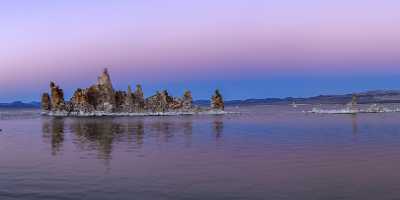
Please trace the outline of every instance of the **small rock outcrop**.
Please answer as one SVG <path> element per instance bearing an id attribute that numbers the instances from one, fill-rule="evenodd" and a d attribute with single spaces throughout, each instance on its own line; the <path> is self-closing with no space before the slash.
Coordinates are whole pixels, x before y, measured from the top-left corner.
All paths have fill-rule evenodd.
<path id="1" fill-rule="evenodd" d="M 356 107 L 357 105 L 357 97 L 354 93 L 352 96 L 352 100 L 351 103 L 352 107 Z"/>
<path id="2" fill-rule="evenodd" d="M 65 110 L 65 103 L 63 90 L 58 87 L 54 82 L 52 82 L 50 83 L 51 97 L 51 110 L 54 111 L 61 111 Z"/>
<path id="3" fill-rule="evenodd" d="M 351 109 L 352 111 L 357 112 L 359 111 L 357 100 L 357 95 L 355 94 L 353 94 L 351 100 L 352 101 L 348 103 L 347 107 Z"/>
<path id="4" fill-rule="evenodd" d="M 41 100 L 41 106 L 42 110 L 47 111 L 51 111 L 51 104 L 50 95 L 47 93 L 43 93 Z"/>
<path id="5" fill-rule="evenodd" d="M 92 112 L 95 110 L 94 105 L 93 105 L 89 102 L 89 98 L 87 92 L 87 90 L 83 90 L 79 88 L 74 92 L 74 94 L 70 101 L 70 111 L 77 112 Z"/>
<path id="6" fill-rule="evenodd" d="M 170 104 L 173 102 L 173 98 L 169 96 L 168 92 L 165 90 L 162 92 L 157 91 L 156 94 L 146 99 L 145 107 L 151 111 L 156 113 L 165 112 L 169 111 Z"/>
<path id="7" fill-rule="evenodd" d="M 220 110 L 224 110 L 224 103 L 223 98 L 219 91 L 220 90 L 215 90 L 215 94 L 212 96 L 211 101 L 211 108 L 213 109 Z"/>
<path id="8" fill-rule="evenodd" d="M 126 93 L 126 96 L 124 97 L 122 101 L 123 101 L 122 104 L 121 108 L 122 112 L 134 112 L 134 93 L 133 95 L 132 90 L 130 86 L 129 85 Z"/>
<path id="9" fill-rule="evenodd" d="M 136 84 L 136 89 L 134 93 L 134 103 L 133 112 L 144 112 L 145 110 L 145 101 L 144 94 L 142 88 L 142 87 L 139 83 L 137 86 Z"/>
<path id="10" fill-rule="evenodd" d="M 185 94 L 184 92 L 182 103 L 183 109 L 192 109 L 193 107 L 193 100 L 192 95 L 190 91 L 185 91 Z"/>
<path id="11" fill-rule="evenodd" d="M 74 93 L 70 100 L 66 102 L 64 99 L 64 94 L 62 89 L 53 82 L 50 83 L 50 96 L 47 92 L 42 95 L 42 102 L 41 104 L 43 113 L 51 115 L 72 115 L 77 116 L 81 115 L 88 116 L 99 114 L 103 115 L 104 114 L 127 113 L 142 113 L 146 114 L 157 113 L 157 114 L 170 112 L 189 113 L 193 113 L 201 111 L 207 111 L 207 109 L 201 109 L 193 105 L 192 93 L 186 90 L 182 97 L 172 97 L 166 89 L 161 92 L 156 92 L 156 94 L 145 99 L 142 86 L 137 84 L 134 93 L 129 85 L 126 91 L 119 91 L 114 89 L 107 69 L 104 69 L 102 73 L 98 78 L 96 84 L 84 89 L 78 88 Z M 224 105 L 222 97 L 218 90 L 217 90 L 212 98 L 212 103 L 211 108 L 214 110 L 224 110 Z"/>

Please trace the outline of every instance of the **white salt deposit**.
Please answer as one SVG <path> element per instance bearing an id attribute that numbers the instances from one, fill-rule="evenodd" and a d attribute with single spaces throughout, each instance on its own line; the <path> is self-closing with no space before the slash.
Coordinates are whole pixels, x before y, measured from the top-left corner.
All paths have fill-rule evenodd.
<path id="1" fill-rule="evenodd" d="M 308 113 L 327 114 L 347 114 L 366 113 L 385 113 L 400 112 L 400 108 L 388 108 L 381 105 L 375 104 L 373 104 L 368 107 L 369 108 L 361 109 L 349 108 L 349 107 L 341 109 L 328 109 L 312 108 L 312 110 L 310 111 L 308 111 Z"/>
<path id="2" fill-rule="evenodd" d="M 189 112 L 154 112 L 132 113 L 127 113 L 123 112 L 119 113 L 113 113 L 100 111 L 90 112 L 70 112 L 70 113 L 63 111 L 42 112 L 41 115 L 54 116 L 65 117 L 67 116 L 86 117 L 90 117 L 111 116 L 169 116 L 190 115 L 214 115 L 235 114 L 240 114 L 237 112 L 233 112 L 217 110 L 205 110 L 207 111 Z"/>

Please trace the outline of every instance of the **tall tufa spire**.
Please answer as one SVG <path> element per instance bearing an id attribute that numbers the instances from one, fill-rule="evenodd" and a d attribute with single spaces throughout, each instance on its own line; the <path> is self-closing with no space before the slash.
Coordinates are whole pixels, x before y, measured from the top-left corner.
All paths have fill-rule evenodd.
<path id="1" fill-rule="evenodd" d="M 202 109 L 193 105 L 193 98 L 190 91 L 185 91 L 183 97 L 172 97 L 166 90 L 162 91 L 157 91 L 155 95 L 145 98 L 143 93 L 142 86 L 138 84 L 135 89 L 128 85 L 127 91 L 114 91 L 108 70 L 105 68 L 97 79 L 97 83 L 87 88 L 82 89 L 78 88 L 74 93 L 70 101 L 65 101 L 63 90 L 54 82 L 50 82 L 50 93 L 46 93 L 42 94 L 41 103 L 42 109 L 44 114 L 59 116 L 66 116 L 70 115 L 83 116 L 111 115 L 117 113 L 120 115 L 125 115 L 129 113 L 139 113 L 154 112 L 158 114 L 161 112 L 172 112 L 190 114 L 208 110 Z M 212 102 L 211 107 L 215 110 L 224 110 L 224 104 L 223 97 L 217 89 L 212 97 Z"/>
<path id="2" fill-rule="evenodd" d="M 224 110 L 224 101 L 222 96 L 219 90 L 217 90 L 219 89 L 215 90 L 215 94 L 211 97 L 211 108 L 214 109 L 220 110 Z"/>
<path id="3" fill-rule="evenodd" d="M 96 84 L 101 85 L 107 87 L 105 88 L 113 89 L 111 79 L 107 68 L 105 68 L 102 73 L 101 76 L 98 77 L 98 83 Z"/>
<path id="4" fill-rule="evenodd" d="M 352 94 L 351 109 L 355 110 L 356 108 L 357 110 L 357 95 L 356 94 Z"/>
<path id="5" fill-rule="evenodd" d="M 132 94 L 132 90 L 130 85 L 128 85 L 127 94 L 129 96 L 133 95 Z"/>

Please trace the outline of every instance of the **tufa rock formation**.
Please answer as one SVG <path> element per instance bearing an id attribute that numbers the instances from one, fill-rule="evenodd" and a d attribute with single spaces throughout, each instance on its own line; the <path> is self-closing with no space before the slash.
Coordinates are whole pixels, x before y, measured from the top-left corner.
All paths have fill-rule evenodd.
<path id="1" fill-rule="evenodd" d="M 220 90 L 215 90 L 215 94 L 212 96 L 211 101 L 211 108 L 213 109 L 220 110 L 224 110 L 224 103 L 223 98 L 219 91 Z"/>
<path id="2" fill-rule="evenodd" d="M 50 97 L 48 93 L 43 93 L 41 100 L 41 106 L 42 110 L 46 111 L 50 111 L 51 109 L 51 102 Z"/>
<path id="3" fill-rule="evenodd" d="M 94 102 L 96 110 L 101 111 L 108 112 L 112 112 L 116 111 L 116 98 L 115 94 L 108 71 L 107 69 L 104 69 L 103 73 L 98 78 L 97 84 L 90 87 L 91 94 L 93 97 Z"/>
<path id="4" fill-rule="evenodd" d="M 352 95 L 352 99 L 350 103 L 349 104 L 350 109 L 354 110 L 355 111 L 359 110 L 358 109 L 357 96 L 358 95 L 354 94 Z"/>
<path id="5" fill-rule="evenodd" d="M 352 107 L 356 107 L 357 105 L 357 97 L 354 93 L 352 96 L 352 100 L 351 103 Z"/>
<path id="6" fill-rule="evenodd" d="M 141 85 L 137 84 L 139 85 L 136 85 L 136 89 L 133 95 L 134 99 L 134 104 L 133 111 L 136 112 L 144 112 L 145 108 L 145 102 L 144 93 L 143 93 Z"/>
<path id="7" fill-rule="evenodd" d="M 134 93 L 129 85 L 126 91 L 118 91 L 114 90 L 108 70 L 104 69 L 102 73 L 98 78 L 97 83 L 85 89 L 77 88 L 69 102 L 65 102 L 63 91 L 53 82 L 50 83 L 51 94 L 45 93 L 42 96 L 42 109 L 44 114 L 55 115 L 73 115 L 77 116 L 81 115 L 88 116 L 86 115 L 125 113 L 160 113 L 175 112 L 192 113 L 202 111 L 200 108 L 193 106 L 193 99 L 190 91 L 185 91 L 184 95 L 180 98 L 170 96 L 167 90 L 158 93 L 145 99 L 141 85 L 137 85 Z M 212 109 L 217 110 L 224 110 L 224 103 L 221 95 L 218 89 L 212 99 Z"/>
<path id="8" fill-rule="evenodd" d="M 51 110 L 58 111 L 66 110 L 65 109 L 65 104 L 63 90 L 58 87 L 54 82 L 52 82 L 50 83 L 51 95 Z"/>
<path id="9" fill-rule="evenodd" d="M 91 104 L 89 100 L 88 91 L 89 90 L 83 90 L 79 88 L 74 92 L 74 94 L 70 101 L 70 110 L 68 111 L 77 112 L 93 112 L 95 109 L 94 105 Z"/>
<path id="10" fill-rule="evenodd" d="M 183 109 L 192 109 L 193 107 L 193 100 L 192 95 L 190 91 L 185 91 L 184 95 L 183 96 L 182 105 Z"/>

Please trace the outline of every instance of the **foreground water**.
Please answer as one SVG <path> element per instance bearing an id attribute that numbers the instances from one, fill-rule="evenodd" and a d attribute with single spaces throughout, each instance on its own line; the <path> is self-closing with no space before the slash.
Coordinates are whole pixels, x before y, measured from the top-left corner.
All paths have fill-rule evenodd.
<path id="1" fill-rule="evenodd" d="M 41 117 L 36 110 L 0 110 L 0 193 L 0 199 L 26 199 L 30 200 L 61 199 L 275 199 L 395 199 L 400 196 L 400 113 L 359 114 L 355 115 L 319 115 L 302 113 L 305 107 L 292 108 L 284 106 L 254 106 L 237 109 L 243 114 L 219 116 L 122 117 L 110 118 L 61 118 Z"/>

